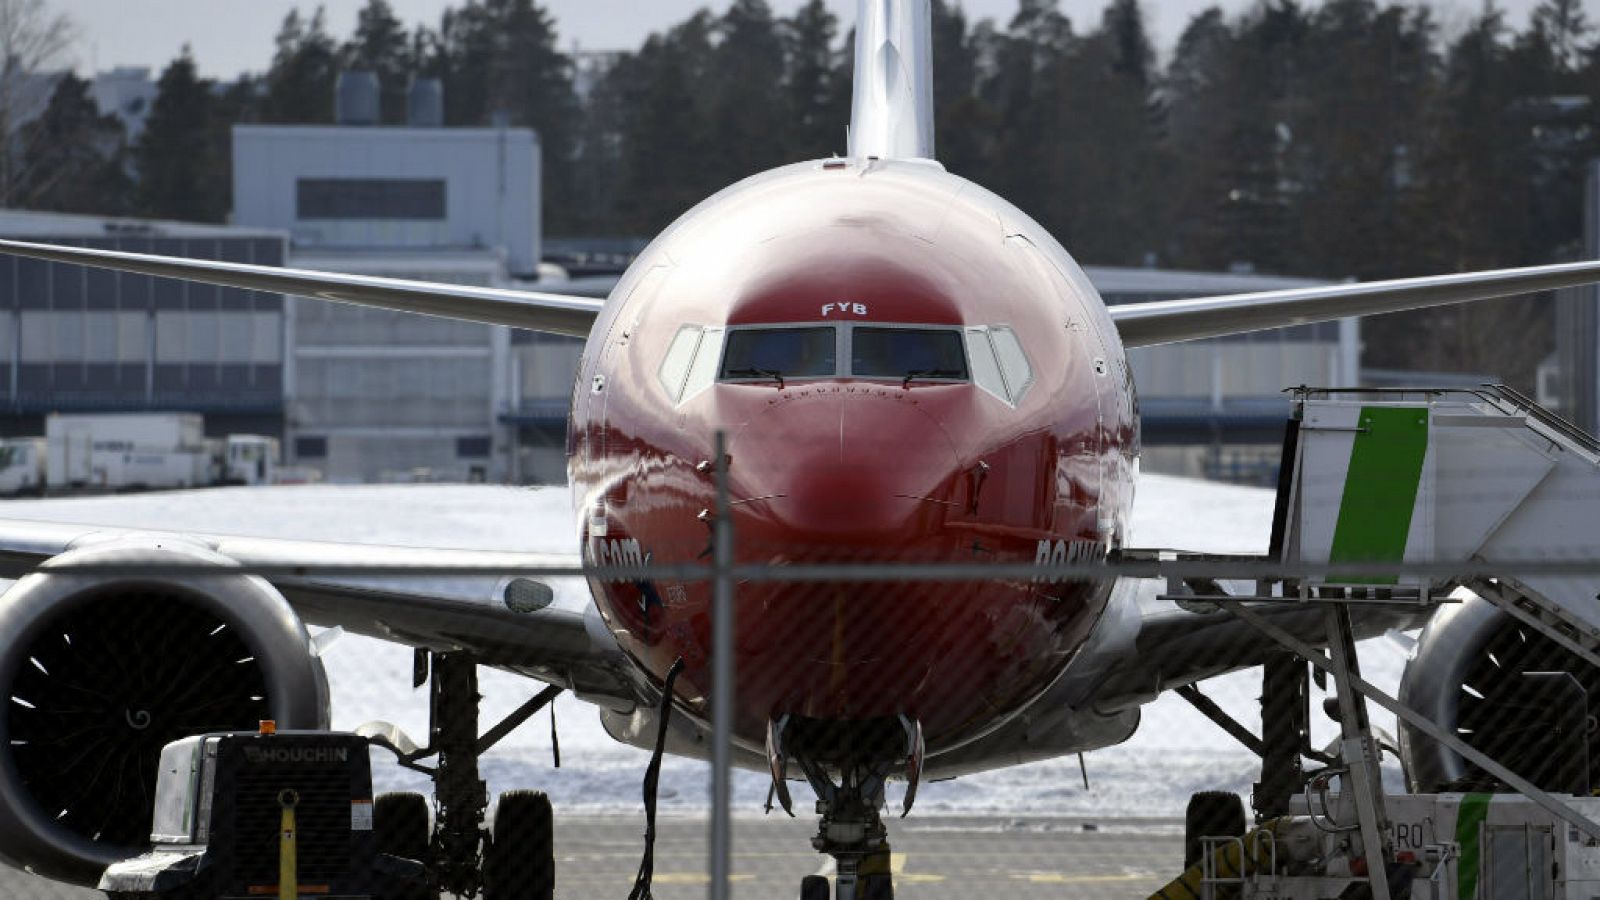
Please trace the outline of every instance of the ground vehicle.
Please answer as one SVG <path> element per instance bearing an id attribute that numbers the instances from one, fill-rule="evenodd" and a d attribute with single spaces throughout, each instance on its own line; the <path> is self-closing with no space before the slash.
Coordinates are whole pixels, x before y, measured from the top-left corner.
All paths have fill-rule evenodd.
<path id="1" fill-rule="evenodd" d="M 167 489 L 219 485 L 260 485 L 276 481 L 279 443 L 275 437 L 234 433 L 221 438 L 205 439 L 202 416 L 190 413 L 124 413 L 120 414 L 51 414 L 46 423 L 47 437 L 38 443 L 38 475 L 31 479 L 21 471 L 14 477 L 31 485 L 47 485 L 50 491 Z M 0 457 L 0 493 L 26 490 L 27 486 L 11 487 L 6 459 Z"/>
<path id="2" fill-rule="evenodd" d="M 124 414 L 51 414 L 46 421 L 46 439 L 48 446 L 48 487 L 53 491 L 91 488 L 112 490 L 138 488 L 156 489 L 190 487 L 212 483 L 211 457 L 203 438 L 203 421 L 201 415 L 182 413 L 132 413 Z"/>
<path id="3" fill-rule="evenodd" d="M 242 485 L 256 485 L 276 483 L 277 463 L 280 457 L 278 440 L 267 436 L 243 434 L 231 434 L 219 441 L 216 481 L 223 484 Z"/>
<path id="4" fill-rule="evenodd" d="M 46 481 L 46 444 L 42 438 L 16 438 L 0 441 L 0 495 L 16 495 L 43 492 Z"/>
<path id="5" fill-rule="evenodd" d="M 156 790 L 151 852 L 108 868 L 98 886 L 115 898 L 218 898 L 278 896 L 282 871 L 294 872 L 297 895 L 326 895 L 355 898 L 411 896 L 427 882 L 422 863 L 392 855 L 375 826 L 367 741 L 357 735 L 327 732 L 276 732 L 265 723 L 262 732 L 195 735 L 169 744 L 162 751 Z M 421 821 L 422 848 L 426 847 L 426 815 Z"/>

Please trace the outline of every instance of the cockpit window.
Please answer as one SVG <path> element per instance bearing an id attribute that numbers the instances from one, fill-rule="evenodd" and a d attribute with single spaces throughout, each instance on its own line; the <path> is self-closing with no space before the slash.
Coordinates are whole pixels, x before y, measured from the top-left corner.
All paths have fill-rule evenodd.
<path id="1" fill-rule="evenodd" d="M 663 385 L 679 385 L 676 396 L 686 399 L 718 380 L 725 382 L 769 382 L 781 387 L 790 379 L 832 377 L 890 379 L 910 385 L 917 381 L 971 383 L 1009 404 L 1017 405 L 1034 380 L 1031 365 L 1013 329 L 1005 325 L 954 327 L 852 323 L 834 326 L 782 325 L 694 329 L 699 339 L 693 349 L 672 347 L 662 371 Z"/>
<path id="2" fill-rule="evenodd" d="M 857 327 L 853 329 L 851 339 L 852 374 L 861 377 L 880 377 L 902 379 L 953 380 L 965 381 L 969 376 L 960 332 L 947 329 Z"/>
<path id="3" fill-rule="evenodd" d="M 721 357 L 723 328 L 707 328 L 699 344 L 692 364 L 689 369 L 682 397 L 687 399 L 707 388 L 714 382 L 718 363 Z"/>
<path id="4" fill-rule="evenodd" d="M 1013 329 L 1006 326 L 968 327 L 965 337 L 975 383 L 981 388 L 1015 406 L 1033 383 L 1034 378 L 1030 363 Z"/>
<path id="5" fill-rule="evenodd" d="M 663 388 L 675 403 L 681 395 L 685 378 L 702 335 L 702 329 L 695 326 L 685 326 L 679 330 L 671 344 L 658 372 L 658 377 Z"/>
<path id="6" fill-rule="evenodd" d="M 991 335 L 1013 403 L 1018 403 L 1033 381 L 1033 374 L 1026 355 L 1014 331 L 1010 327 L 996 326 L 991 329 Z"/>
<path id="7" fill-rule="evenodd" d="M 721 373 L 722 380 L 751 381 L 833 376 L 836 372 L 837 346 L 836 330 L 831 327 L 805 328 L 754 328 L 731 331 L 728 335 Z"/>
<path id="8" fill-rule="evenodd" d="M 979 387 L 1008 402 L 1011 400 L 987 328 L 972 328 L 965 332 L 974 380 Z"/>

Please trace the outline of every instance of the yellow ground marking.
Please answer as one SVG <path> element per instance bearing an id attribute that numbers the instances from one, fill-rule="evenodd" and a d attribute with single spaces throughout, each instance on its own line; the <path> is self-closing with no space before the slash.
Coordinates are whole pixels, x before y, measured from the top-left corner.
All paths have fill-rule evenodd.
<path id="1" fill-rule="evenodd" d="M 1073 875 L 1055 872 L 1024 872 L 1011 874 L 1012 880 L 1021 880 L 1033 883 L 1064 884 L 1082 884 L 1115 883 L 1158 880 L 1161 875 L 1139 875 L 1133 874 L 1111 875 Z"/>
<path id="2" fill-rule="evenodd" d="M 902 884 L 937 883 L 945 881 L 947 876 L 928 873 L 909 873 L 905 871 L 909 854 L 903 853 L 891 853 L 890 864 L 891 873 L 895 882 Z"/>

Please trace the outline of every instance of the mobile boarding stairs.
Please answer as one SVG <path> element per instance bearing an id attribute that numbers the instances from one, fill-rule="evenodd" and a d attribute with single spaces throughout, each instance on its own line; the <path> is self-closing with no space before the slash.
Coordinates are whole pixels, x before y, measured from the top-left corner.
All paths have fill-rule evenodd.
<path id="1" fill-rule="evenodd" d="M 1273 898 L 1413 897 L 1491 900 L 1600 896 L 1600 779 L 1591 779 L 1589 744 L 1600 739 L 1583 685 L 1600 670 L 1600 442 L 1512 389 L 1497 385 L 1475 390 L 1297 388 L 1286 438 L 1269 555 L 1247 557 L 1132 550 L 1126 558 L 1170 564 L 1165 598 L 1192 610 L 1225 611 L 1278 643 L 1283 658 L 1263 666 L 1262 735 L 1258 738 L 1191 686 L 1178 692 L 1263 758 L 1253 799 L 1257 825 L 1247 833 L 1207 835 L 1188 872 L 1154 896 Z M 1528 709 L 1510 692 L 1500 719 L 1466 721 L 1500 697 L 1464 674 L 1476 651 L 1509 673 L 1506 645 L 1476 640 L 1492 620 L 1498 639 L 1558 648 L 1562 672 L 1516 671 L 1514 689 L 1538 682 L 1551 718 L 1526 739 L 1550 765 L 1503 765 L 1483 751 L 1498 748 L 1484 722 L 1529 729 Z M 1401 701 L 1360 679 L 1354 641 L 1364 612 L 1410 605 L 1428 625 L 1409 665 Z M 1401 721 L 1400 748 L 1412 793 L 1385 796 L 1378 769 L 1380 745 L 1366 714 L 1367 700 L 1385 707 Z M 1307 662 L 1335 691 L 1326 708 L 1340 724 L 1341 739 L 1325 754 L 1309 744 Z M 1313 647 L 1260 613 L 1270 604 L 1303 604 L 1323 610 L 1328 648 Z"/>

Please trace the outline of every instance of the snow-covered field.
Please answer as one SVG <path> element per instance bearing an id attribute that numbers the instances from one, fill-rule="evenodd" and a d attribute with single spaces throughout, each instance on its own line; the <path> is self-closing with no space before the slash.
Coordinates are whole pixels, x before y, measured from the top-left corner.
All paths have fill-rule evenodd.
<path id="1" fill-rule="evenodd" d="M 569 551 L 574 543 L 567 492 L 562 488 L 402 485 L 241 488 L 182 493 L 0 502 L 0 516 L 107 525 L 406 545 L 487 549 Z M 1145 708 L 1142 726 L 1129 742 L 1088 755 L 1091 789 L 1085 792 L 1075 757 L 922 786 L 917 809 L 930 812 L 1121 817 L 1180 815 L 1191 791 L 1228 788 L 1246 793 L 1258 773 L 1255 758 L 1177 696 L 1169 694 Z M 563 766 L 551 768 L 549 715 L 542 714 L 514 734 L 483 762 L 492 791 L 529 786 L 547 790 L 560 809 L 584 811 L 636 810 L 647 753 L 614 743 L 603 731 L 592 708 L 564 694 L 555 704 Z M 1272 492 L 1146 474 L 1134 509 L 1135 544 L 1223 552 L 1260 552 L 1268 544 Z M 395 722 L 416 738 L 426 737 L 426 692 L 410 689 L 411 651 L 374 640 L 345 636 L 326 656 L 333 687 L 335 726 L 348 729 L 375 718 Z M 707 804 L 707 766 L 670 758 L 662 769 L 662 809 L 692 811 Z M 1246 671 L 1204 683 L 1203 690 L 1255 730 L 1259 672 Z M 482 679 L 486 723 L 522 703 L 539 685 L 503 673 L 485 672 Z M 1393 690 L 1405 660 L 1393 642 L 1381 640 L 1365 643 L 1360 651 L 1366 678 Z M 752 773 L 739 773 L 734 800 L 742 811 L 755 811 L 766 797 L 766 779 Z M 381 789 L 424 786 L 420 777 L 386 764 L 376 769 Z M 1319 743 L 1332 739 L 1337 729 L 1313 709 Z M 1374 712 L 1374 721 L 1392 731 L 1392 721 Z"/>

